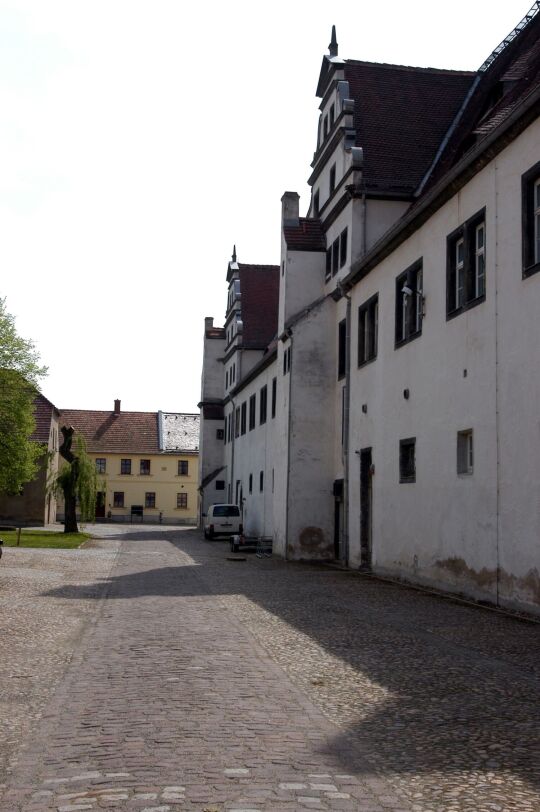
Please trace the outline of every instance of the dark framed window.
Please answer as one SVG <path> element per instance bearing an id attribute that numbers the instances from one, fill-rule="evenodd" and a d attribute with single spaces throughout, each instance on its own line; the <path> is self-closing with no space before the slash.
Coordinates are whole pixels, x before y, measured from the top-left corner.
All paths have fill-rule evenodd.
<path id="1" fill-rule="evenodd" d="M 336 164 L 333 164 L 330 170 L 329 181 L 329 191 L 330 195 L 334 192 L 336 184 Z"/>
<path id="2" fill-rule="evenodd" d="M 262 471 L 260 471 L 259 484 L 259 488 L 260 492 L 262 492 L 264 488 L 264 472 Z"/>
<path id="3" fill-rule="evenodd" d="M 358 367 L 375 359 L 377 355 L 378 331 L 378 294 L 374 294 L 366 303 L 359 307 L 358 312 Z"/>
<path id="4" fill-rule="evenodd" d="M 224 438 L 224 430 L 222 429 L 217 429 L 216 432 L 216 439 L 221 440 L 225 439 Z"/>
<path id="5" fill-rule="evenodd" d="M 235 411 L 235 438 L 238 438 L 240 433 L 240 407 L 237 407 Z"/>
<path id="6" fill-rule="evenodd" d="M 399 469 L 400 483 L 415 482 L 416 480 L 416 471 L 415 450 L 416 438 L 409 438 L 400 440 L 399 451 Z"/>
<path id="7" fill-rule="evenodd" d="M 254 429 L 256 425 L 256 393 L 250 397 L 249 402 L 249 429 L 250 431 Z"/>
<path id="8" fill-rule="evenodd" d="M 461 475 L 472 475 L 473 471 L 474 458 L 473 435 L 473 429 L 468 429 L 457 433 L 457 473 Z"/>
<path id="9" fill-rule="evenodd" d="M 335 106 L 333 103 L 330 107 L 329 114 L 329 124 L 330 128 L 333 126 L 335 118 Z"/>
<path id="10" fill-rule="evenodd" d="M 177 493 L 177 503 L 176 505 L 177 509 L 187 509 L 188 505 L 188 494 L 186 493 Z"/>
<path id="11" fill-rule="evenodd" d="M 113 495 L 113 507 L 118 508 L 123 508 L 124 506 L 124 492 L 114 492 Z"/>
<path id="12" fill-rule="evenodd" d="M 145 495 L 145 508 L 155 508 L 156 504 L 156 496 L 155 492 L 146 492 Z"/>
<path id="13" fill-rule="evenodd" d="M 253 488 L 253 475 L 251 474 L 249 474 L 249 492 L 251 495 Z"/>
<path id="14" fill-rule="evenodd" d="M 346 321 L 344 318 L 338 325 L 338 378 L 342 378 L 346 373 Z"/>
<path id="15" fill-rule="evenodd" d="M 451 318 L 485 300 L 486 233 L 485 224 L 485 209 L 483 209 L 447 237 L 447 318 Z"/>
<path id="16" fill-rule="evenodd" d="M 187 476 L 189 473 L 189 461 L 187 460 L 179 460 L 178 463 L 178 475 L 181 476 Z"/>
<path id="17" fill-rule="evenodd" d="M 247 426 L 247 403 L 244 401 L 241 405 L 241 433 L 242 435 L 246 434 Z"/>
<path id="18" fill-rule="evenodd" d="M 326 138 L 327 134 L 328 136 L 329 128 L 329 119 L 328 115 L 325 115 L 324 118 L 324 137 Z"/>
<path id="19" fill-rule="evenodd" d="M 348 229 L 347 226 L 333 242 L 326 252 L 325 280 L 328 281 L 331 277 L 336 275 L 339 269 L 345 265 L 347 259 L 348 241 Z"/>
<path id="20" fill-rule="evenodd" d="M 225 481 L 223 480 L 216 480 L 215 485 L 215 489 L 218 490 L 225 490 Z"/>
<path id="21" fill-rule="evenodd" d="M 141 459 L 140 462 L 140 475 L 150 475 L 151 463 L 151 461 L 147 459 Z"/>
<path id="22" fill-rule="evenodd" d="M 395 342 L 396 347 L 420 335 L 422 331 L 423 305 L 423 269 L 421 258 L 396 278 L 396 291 Z"/>
<path id="23" fill-rule="evenodd" d="M 283 359 L 283 375 L 287 374 L 290 370 L 291 362 L 291 347 L 289 346 L 284 350 Z"/>
<path id="24" fill-rule="evenodd" d="M 272 381 L 271 407 L 271 417 L 275 419 L 276 413 L 277 389 L 277 378 L 273 378 Z"/>
<path id="25" fill-rule="evenodd" d="M 259 420 L 260 424 L 265 423 L 267 418 L 267 387 L 266 385 L 261 388 L 260 392 L 259 415 Z"/>
<path id="26" fill-rule="evenodd" d="M 320 201 L 319 192 L 318 190 L 314 193 L 313 200 L 313 208 L 314 216 L 318 218 L 320 211 L 320 206 L 319 199 Z"/>
<path id="27" fill-rule="evenodd" d="M 96 458 L 95 462 L 96 466 L 96 471 L 98 474 L 102 474 L 106 473 L 106 458 Z"/>
<path id="28" fill-rule="evenodd" d="M 125 475 L 130 475 L 131 473 L 131 459 L 121 459 L 120 474 Z"/>
<path id="29" fill-rule="evenodd" d="M 527 277 L 540 271 L 540 161 L 522 176 L 522 252 L 523 276 Z"/>
<path id="30" fill-rule="evenodd" d="M 231 412 L 228 416 L 227 423 L 227 438 L 229 443 L 231 442 L 232 438 L 232 414 Z"/>

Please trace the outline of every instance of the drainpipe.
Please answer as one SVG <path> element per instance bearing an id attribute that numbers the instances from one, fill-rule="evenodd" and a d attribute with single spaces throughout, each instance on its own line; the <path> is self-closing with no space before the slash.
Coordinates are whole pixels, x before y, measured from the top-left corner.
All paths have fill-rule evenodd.
<path id="1" fill-rule="evenodd" d="M 293 347 L 293 343 L 292 330 L 288 330 L 290 345 L 290 364 L 288 372 L 289 384 L 288 412 L 287 449 L 287 465 L 286 488 L 286 513 L 285 536 L 285 560 L 288 560 L 289 517 L 289 498 L 290 476 L 291 452 L 291 441 L 292 389 L 291 383 L 292 379 Z"/>
<path id="2" fill-rule="evenodd" d="M 347 294 L 344 288 L 340 284 L 340 290 L 347 301 L 346 312 L 345 362 L 346 368 L 344 413 L 343 418 L 343 458 L 344 486 L 343 490 L 344 510 L 343 532 L 344 548 L 343 562 L 348 568 L 349 564 L 349 437 L 350 415 L 350 389 L 351 371 L 350 358 L 351 354 L 350 350 L 351 338 L 351 296 Z"/>

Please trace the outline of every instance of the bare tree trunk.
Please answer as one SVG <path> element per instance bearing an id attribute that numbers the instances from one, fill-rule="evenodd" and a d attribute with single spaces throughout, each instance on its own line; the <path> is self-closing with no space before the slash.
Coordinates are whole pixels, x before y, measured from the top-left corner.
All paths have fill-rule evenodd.
<path id="1" fill-rule="evenodd" d="M 74 431 L 73 427 L 64 427 L 60 428 L 64 439 L 59 449 L 61 456 L 70 464 L 70 476 L 68 481 L 64 484 L 63 489 L 65 508 L 64 533 L 79 533 L 76 515 L 76 501 L 78 474 L 78 460 L 71 450 L 73 435 Z"/>

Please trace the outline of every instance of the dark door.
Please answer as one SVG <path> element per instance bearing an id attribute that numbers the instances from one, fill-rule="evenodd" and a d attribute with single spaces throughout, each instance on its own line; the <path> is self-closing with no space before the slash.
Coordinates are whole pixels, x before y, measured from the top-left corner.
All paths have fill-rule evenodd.
<path id="1" fill-rule="evenodd" d="M 370 570 L 372 566 L 372 476 L 373 472 L 372 461 L 372 448 L 367 448 L 360 451 L 360 531 L 361 557 L 361 568 Z"/>
<path id="2" fill-rule="evenodd" d="M 96 497 L 96 518 L 105 518 L 105 499 L 106 495 L 105 492 L 97 492 Z"/>
<path id="3" fill-rule="evenodd" d="M 333 489 L 334 501 L 334 557 L 336 561 L 340 561 L 343 557 L 342 542 L 343 512 L 343 479 L 334 481 Z"/>

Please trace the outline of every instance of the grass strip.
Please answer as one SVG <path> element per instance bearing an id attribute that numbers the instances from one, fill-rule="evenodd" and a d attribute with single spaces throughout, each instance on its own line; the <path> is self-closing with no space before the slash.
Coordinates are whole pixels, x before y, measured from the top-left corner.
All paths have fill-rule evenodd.
<path id="1" fill-rule="evenodd" d="M 21 532 L 20 543 L 20 547 L 31 548 L 45 548 L 68 549 L 78 548 L 84 542 L 91 537 L 91 534 L 81 532 L 76 534 L 71 533 L 40 531 L 27 531 L 23 529 Z M 0 537 L 4 542 L 4 547 L 13 547 L 17 546 L 17 535 L 16 531 L 8 531 L 0 530 Z"/>

